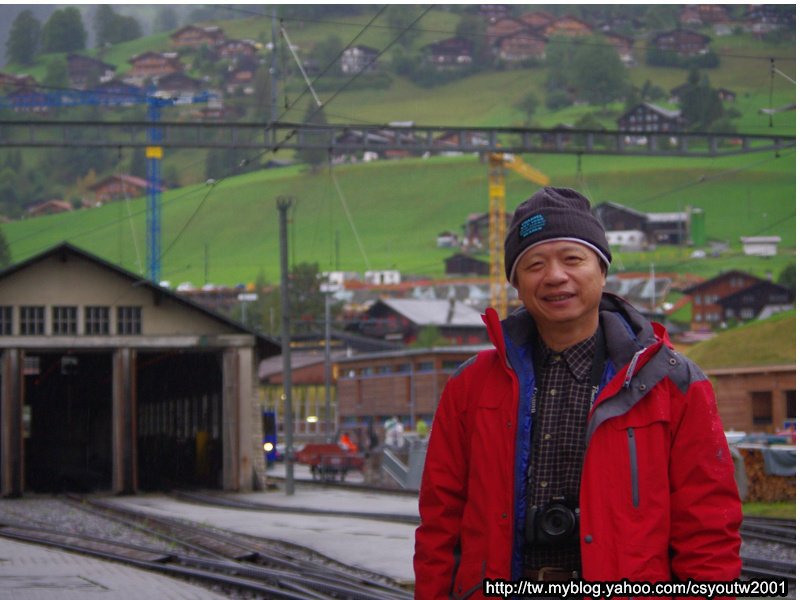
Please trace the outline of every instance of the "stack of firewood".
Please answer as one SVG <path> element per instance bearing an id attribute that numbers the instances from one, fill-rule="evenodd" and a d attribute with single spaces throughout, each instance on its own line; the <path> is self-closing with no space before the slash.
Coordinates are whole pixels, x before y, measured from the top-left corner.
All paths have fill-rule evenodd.
<path id="1" fill-rule="evenodd" d="M 795 500 L 795 476 L 788 476 L 768 475 L 765 471 L 763 450 L 759 448 L 741 448 L 737 448 L 743 458 L 745 471 L 747 478 L 747 496 L 745 500 L 753 502 L 766 502 L 789 501 Z"/>

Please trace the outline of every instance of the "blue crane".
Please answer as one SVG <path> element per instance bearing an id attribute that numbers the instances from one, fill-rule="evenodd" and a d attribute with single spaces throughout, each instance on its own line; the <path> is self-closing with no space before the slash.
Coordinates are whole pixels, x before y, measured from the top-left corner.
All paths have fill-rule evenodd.
<path id="1" fill-rule="evenodd" d="M 198 93 L 187 99 L 179 99 L 159 95 L 154 90 L 144 91 L 133 86 L 122 85 L 117 91 L 71 90 L 63 90 L 44 92 L 34 89 L 23 90 L 10 96 L 0 97 L 0 109 L 8 109 L 18 111 L 27 111 L 45 108 L 60 108 L 80 106 L 127 107 L 134 105 L 146 105 L 149 124 L 147 135 L 148 145 L 145 150 L 147 165 L 147 202 L 146 219 L 147 273 L 150 280 L 158 284 L 161 279 L 161 162 L 163 156 L 163 149 L 160 145 L 163 133 L 159 125 L 162 108 L 178 104 L 193 103 L 204 103 L 215 97 L 213 93 L 205 91 Z"/>

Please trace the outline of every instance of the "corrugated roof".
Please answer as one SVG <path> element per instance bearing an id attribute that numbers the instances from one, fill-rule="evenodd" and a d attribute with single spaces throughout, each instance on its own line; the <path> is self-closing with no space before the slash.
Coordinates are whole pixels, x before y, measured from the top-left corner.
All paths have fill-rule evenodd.
<path id="1" fill-rule="evenodd" d="M 418 325 L 451 326 L 461 326 L 484 327 L 483 321 L 479 312 L 461 302 L 446 300 L 387 299 L 380 300 L 387 306 Z"/>

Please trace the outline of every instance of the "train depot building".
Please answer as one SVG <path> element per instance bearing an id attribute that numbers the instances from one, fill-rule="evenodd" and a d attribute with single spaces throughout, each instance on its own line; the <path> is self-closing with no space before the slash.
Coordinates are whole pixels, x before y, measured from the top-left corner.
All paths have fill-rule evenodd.
<path id="1" fill-rule="evenodd" d="M 244 492 L 259 486 L 264 469 L 260 410 L 257 401 L 257 364 L 263 359 L 280 353 L 280 344 L 70 244 L 63 243 L 0 272 L 0 493 L 8 498 L 31 492 L 106 490 L 121 494 L 173 486 L 202 486 Z"/>

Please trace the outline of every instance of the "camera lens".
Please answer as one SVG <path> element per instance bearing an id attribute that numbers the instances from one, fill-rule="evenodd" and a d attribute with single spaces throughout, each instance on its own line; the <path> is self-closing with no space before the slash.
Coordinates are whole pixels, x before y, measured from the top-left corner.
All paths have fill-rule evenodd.
<path id="1" fill-rule="evenodd" d="M 541 521 L 541 528 L 547 535 L 556 538 L 570 534 L 575 526 L 575 514 L 565 506 L 561 505 L 552 505 L 543 513 Z"/>

